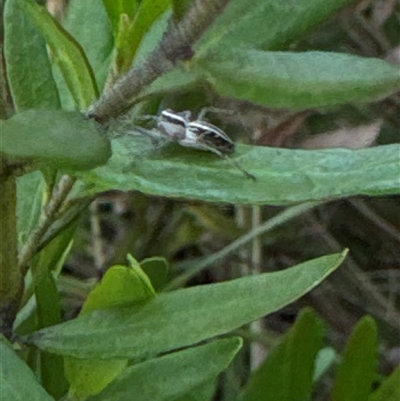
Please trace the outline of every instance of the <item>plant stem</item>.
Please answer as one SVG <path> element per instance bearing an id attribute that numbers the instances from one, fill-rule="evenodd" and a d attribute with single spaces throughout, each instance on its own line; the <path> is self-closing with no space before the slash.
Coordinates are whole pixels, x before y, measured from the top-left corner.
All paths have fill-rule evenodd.
<path id="1" fill-rule="evenodd" d="M 98 101 L 88 110 L 88 116 L 93 118 L 102 123 L 106 123 L 112 118 L 116 117 L 127 109 L 132 102 L 133 98 L 139 94 L 142 90 L 162 74 L 173 69 L 180 60 L 189 60 L 193 55 L 192 45 L 198 40 L 201 35 L 211 24 L 230 0 L 194 0 L 190 8 L 178 22 L 172 15 L 168 27 L 159 44 L 150 54 L 143 64 L 133 66 L 125 76 L 115 83 L 113 87 L 102 95 Z"/>
<path id="2" fill-rule="evenodd" d="M 43 237 L 49 228 L 56 219 L 62 205 L 67 197 L 76 180 L 65 174 L 60 180 L 58 184 L 53 191 L 50 199 L 46 206 L 40 222 L 36 228 L 34 229 L 29 238 L 22 248 L 19 259 L 19 263 L 23 272 L 26 272 L 28 261 L 34 256 L 38 249 Z"/>
<path id="3" fill-rule="evenodd" d="M 18 250 L 17 217 L 16 212 L 17 202 L 16 177 L 11 174 L 9 175 L 4 174 L 0 176 L 0 191 L 1 195 L 0 200 L 0 288 L 0 330 L 6 337 L 10 338 L 12 331 L 12 325 L 19 306 L 23 285 L 22 275 L 18 265 Z"/>

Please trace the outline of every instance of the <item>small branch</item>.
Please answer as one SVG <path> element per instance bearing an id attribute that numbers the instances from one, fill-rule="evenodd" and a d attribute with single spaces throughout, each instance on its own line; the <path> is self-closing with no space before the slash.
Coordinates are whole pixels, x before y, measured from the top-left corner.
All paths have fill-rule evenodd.
<path id="1" fill-rule="evenodd" d="M 29 261 L 35 254 L 38 250 L 43 237 L 48 229 L 56 219 L 62 205 L 72 188 L 76 180 L 65 174 L 60 180 L 57 186 L 53 190 L 51 197 L 46 206 L 43 214 L 41 220 L 38 225 L 33 231 L 21 251 L 19 259 L 19 264 L 24 275 L 27 269 L 27 264 Z"/>
<path id="2" fill-rule="evenodd" d="M 370 207 L 363 201 L 359 199 L 349 199 L 348 202 L 362 214 L 367 218 L 379 228 L 387 234 L 391 236 L 394 241 L 400 242 L 400 230 L 395 226 L 383 218 L 378 214 Z"/>
<path id="3" fill-rule="evenodd" d="M 390 304 L 388 299 L 381 290 L 356 263 L 351 256 L 347 256 L 346 261 L 346 268 L 340 270 L 340 274 L 333 277 L 333 282 L 337 290 L 339 290 L 344 298 L 348 301 L 353 303 L 367 312 L 376 316 L 388 325 L 399 332 L 400 315 L 395 306 Z M 315 216 L 309 216 L 310 223 L 319 235 L 332 250 L 342 249 L 344 246 L 333 237 L 318 220 Z"/>
<path id="4" fill-rule="evenodd" d="M 53 221 L 43 236 L 36 251 L 37 252 L 41 251 L 46 245 L 50 242 L 62 231 L 76 219 L 80 213 L 84 210 L 92 203 L 95 198 L 96 197 L 92 196 L 78 200 L 73 200 L 71 205 L 65 204 L 65 211 L 63 211 L 62 215 L 57 218 L 57 220 Z"/>
<path id="5" fill-rule="evenodd" d="M 1 218 L 0 227 L 0 332 L 11 339 L 13 321 L 18 310 L 18 307 L 23 287 L 23 282 L 21 273 L 18 267 L 18 250 L 17 219 L 16 211 L 17 203 L 17 196 L 16 177 L 12 175 L 1 174 L 0 179 L 0 214 Z M 0 160 L 2 164 L 5 160 Z"/>
<path id="6" fill-rule="evenodd" d="M 250 274 L 257 275 L 263 272 L 261 267 L 262 261 L 262 239 L 260 235 L 252 239 L 251 244 L 252 247 L 251 252 Z M 256 342 L 252 342 L 250 346 L 250 366 L 252 371 L 254 371 L 259 367 L 266 358 L 267 352 L 265 347 Z M 256 205 L 252 207 L 252 229 L 255 230 L 262 224 L 261 206 Z M 261 337 L 264 331 L 263 326 L 263 320 L 260 319 L 250 323 L 250 328 L 252 333 Z"/>
<path id="7" fill-rule="evenodd" d="M 324 203 L 316 200 L 315 202 L 308 202 L 291 207 L 278 214 L 231 243 L 221 250 L 215 253 L 200 259 L 196 262 L 190 261 L 186 263 L 183 263 L 178 267 L 185 271 L 181 275 L 170 281 L 163 291 L 170 291 L 178 288 L 186 283 L 190 279 L 205 269 L 221 260 L 239 249 L 257 237 L 289 221 L 318 206 Z"/>
<path id="8" fill-rule="evenodd" d="M 188 11 L 179 22 L 175 21 L 174 16 L 171 17 L 168 27 L 159 44 L 149 56 L 145 62 L 139 66 L 135 66 L 108 91 L 88 110 L 88 116 L 93 118 L 102 123 L 106 123 L 112 118 L 116 117 L 127 109 L 132 102 L 132 99 L 136 96 L 147 86 L 164 73 L 173 69 L 178 62 L 182 60 L 189 60 L 193 55 L 192 46 L 218 16 L 229 0 L 195 0 Z"/>
<path id="9" fill-rule="evenodd" d="M 90 218 L 91 232 L 92 250 L 94 262 L 95 267 L 98 273 L 102 272 L 105 266 L 106 262 L 105 248 L 102 235 L 101 229 L 101 225 L 100 216 L 98 211 L 99 205 L 97 201 L 93 201 L 90 207 Z"/>
<path id="10" fill-rule="evenodd" d="M 0 29 L 1 46 L 0 51 L 0 118 L 5 119 L 9 118 L 14 112 L 14 107 L 7 78 L 6 64 L 4 52 L 4 27 L 2 22 Z M 0 2 L 0 15 L 3 19 L 4 7 L 5 1 Z"/>

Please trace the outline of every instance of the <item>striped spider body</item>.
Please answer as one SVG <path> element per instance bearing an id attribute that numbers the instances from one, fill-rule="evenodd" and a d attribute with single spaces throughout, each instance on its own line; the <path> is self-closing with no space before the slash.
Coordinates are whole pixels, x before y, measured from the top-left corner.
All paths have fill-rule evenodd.
<path id="1" fill-rule="evenodd" d="M 249 178 L 255 180 L 254 176 L 246 171 L 234 160 L 227 156 L 235 152 L 235 144 L 223 130 L 211 124 L 200 119 L 191 121 L 191 111 L 177 112 L 168 109 L 161 112 L 161 114 L 157 119 L 157 127 L 156 131 L 149 131 L 137 126 L 136 129 L 140 132 L 146 133 L 152 138 L 157 137 L 157 133 L 167 140 L 179 143 L 182 146 L 189 147 L 200 150 L 209 151 L 229 161 L 233 164 Z"/>
<path id="2" fill-rule="evenodd" d="M 222 154 L 232 154 L 235 150 L 235 144 L 227 135 L 224 131 L 213 125 L 207 122 L 197 120 L 187 124 L 186 141 L 192 142 L 195 144 L 192 146 L 200 149 L 207 150 L 217 153 L 218 152 Z"/>

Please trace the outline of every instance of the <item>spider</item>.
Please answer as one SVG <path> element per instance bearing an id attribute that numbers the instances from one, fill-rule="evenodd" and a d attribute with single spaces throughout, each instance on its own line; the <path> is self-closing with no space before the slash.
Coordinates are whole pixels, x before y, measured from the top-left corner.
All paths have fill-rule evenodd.
<path id="1" fill-rule="evenodd" d="M 170 109 L 167 109 L 162 111 L 159 117 L 156 117 L 157 125 L 156 130 L 149 130 L 136 126 L 135 130 L 150 136 L 153 139 L 160 140 L 160 135 L 170 141 L 176 142 L 183 146 L 212 152 L 220 157 L 230 161 L 237 168 L 244 173 L 246 177 L 256 181 L 256 178 L 245 170 L 235 161 L 228 156 L 235 152 L 235 144 L 224 131 L 214 125 L 207 122 L 201 119 L 203 114 L 202 112 L 198 119 L 191 121 L 191 111 L 175 112 Z"/>

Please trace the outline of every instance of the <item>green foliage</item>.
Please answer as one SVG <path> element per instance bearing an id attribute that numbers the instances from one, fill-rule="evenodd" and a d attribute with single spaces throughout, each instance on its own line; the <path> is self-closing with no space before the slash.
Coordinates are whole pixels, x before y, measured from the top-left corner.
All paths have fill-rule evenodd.
<path id="1" fill-rule="evenodd" d="M 55 109 L 60 107 L 58 92 L 54 80 L 52 79 L 51 66 L 46 47 L 46 43 L 44 39 L 30 17 L 24 13 L 17 1 L 5 1 L 4 19 L 5 37 L 4 49 L 7 62 L 7 71 L 8 81 L 11 91 L 14 106 L 17 112 L 33 108 L 48 108 Z M 34 64 L 31 60 L 35 60 Z"/>
<path id="2" fill-rule="evenodd" d="M 124 14 L 130 17 L 134 15 L 137 9 L 139 2 L 134 0 L 103 0 L 104 7 L 108 15 L 110 21 L 112 25 L 115 36 L 117 37 L 120 26 L 119 27 L 120 21 L 120 15 Z"/>
<path id="3" fill-rule="evenodd" d="M 125 0 L 88 2 L 71 0 L 66 18 L 60 24 L 45 8 L 30 0 L 7 0 L 4 11 L 4 52 L 8 86 L 15 115 L 2 123 L 0 132 L 1 180 L 16 179 L 18 204 L 2 209 L 19 234 L 0 244 L 0 253 L 20 251 L 20 274 L 25 280 L 23 293 L 14 294 L 14 304 L 23 306 L 13 327 L 21 342 L 10 347 L 0 340 L 0 393 L 6 400 L 56 400 L 68 395 L 71 400 L 122 401 L 134 395 L 135 400 L 210 401 L 217 378 L 243 346 L 240 337 L 216 338 L 284 307 L 314 288 L 342 263 L 348 251 L 312 259 L 286 270 L 157 294 L 161 289 L 174 287 L 165 258 L 158 256 L 138 262 L 129 256 L 129 266 L 114 265 L 88 295 L 79 316 L 62 323 L 58 276 L 74 241 L 76 219 L 93 196 L 108 190 L 135 191 L 167 198 L 186 198 L 209 202 L 281 206 L 361 195 L 374 196 L 400 194 L 397 144 L 358 150 L 339 149 L 317 150 L 281 149 L 239 144 L 230 162 L 205 152 L 185 149 L 173 144 L 157 150 L 145 136 L 116 136 L 81 114 L 110 93 L 121 74 L 142 66 L 163 37 L 165 30 L 185 19 L 192 2 L 187 0 L 129 1 Z M 209 14 L 211 25 L 183 49 L 195 56 L 166 61 L 166 71 L 154 69 L 154 77 L 132 99 L 121 85 L 119 99 L 125 100 L 122 111 L 135 103 L 134 118 L 148 107 L 168 105 L 183 94 L 197 107 L 207 93 L 272 108 L 305 109 L 376 101 L 396 90 L 400 83 L 399 70 L 382 60 L 331 52 L 287 52 L 289 47 L 352 0 L 276 1 L 232 0 L 215 20 Z M 324 354 L 322 323 L 314 312 L 306 309 L 244 388 L 239 398 L 243 401 L 311 401 L 313 386 L 333 362 L 335 353 Z M 376 373 L 377 329 L 373 318 L 365 317 L 355 327 L 340 362 L 332 397 L 333 401 L 394 401 L 399 396 L 399 368 L 372 393 L 372 384 Z M 242 233 L 230 218 L 199 207 L 191 212 L 205 227 L 234 238 Z M 169 239 L 171 244 L 188 244 L 201 236 L 186 220 Z M 65 172 L 75 174 L 66 189 L 56 183 Z M 203 266 L 220 260 L 229 250 L 202 260 Z M 3 266 L 5 258 L 0 258 L 0 277 L 18 266 Z M 255 181 L 246 179 L 234 162 L 256 177 Z M 0 281 L 0 294 L 5 293 L 10 282 Z M 299 205 L 290 217 L 312 207 Z M 3 318 L 4 300 L 0 298 L 0 311 Z M 106 88 L 100 99 L 98 88 Z M 24 259 L 26 249 L 34 250 Z"/>
<path id="4" fill-rule="evenodd" d="M 312 260 L 286 270 L 241 278 L 223 283 L 189 288 L 159 295 L 155 300 L 142 307 L 134 304 L 114 309 L 97 311 L 65 323 L 32 334 L 25 340 L 44 350 L 60 354 L 83 358 L 112 358 L 117 357 L 140 358 L 188 346 L 218 335 L 224 334 L 254 320 L 279 309 L 309 291 L 340 265 L 347 252 L 325 256 Z M 152 342 L 142 333 L 152 333 Z"/>
<path id="5" fill-rule="evenodd" d="M 314 27 L 318 25 L 344 7 L 354 2 L 354 0 L 311 0 L 305 1 L 291 0 L 283 2 L 279 0 L 260 1 L 252 0 L 244 2 L 240 0 L 232 0 L 218 19 L 202 38 L 197 45 L 201 54 L 217 49 L 218 50 L 229 48 L 248 47 L 265 50 L 275 50 L 286 48 L 287 44 L 300 38 L 306 34 Z"/>
<path id="6" fill-rule="evenodd" d="M 299 316 L 295 324 L 284 337 L 280 343 L 270 352 L 262 366 L 253 373 L 238 401 L 256 401 L 278 400 L 282 401 L 311 400 L 316 378 L 322 376 L 313 374 L 316 367 L 316 357 L 322 346 L 324 331 L 318 316 L 311 310 L 305 308 Z M 372 393 L 372 383 L 376 374 L 377 340 L 377 333 L 376 322 L 368 316 L 360 320 L 354 329 L 348 341 L 339 366 L 331 401 L 347 400 L 394 400 L 399 394 L 399 368 L 377 389 Z M 333 360 L 329 357 L 331 365 Z"/>
<path id="7" fill-rule="evenodd" d="M 211 202 L 227 202 L 239 204 L 255 204 L 284 205 L 314 200 L 332 199 L 361 194 L 367 195 L 394 194 L 399 193 L 399 172 L 398 156 L 400 147 L 396 144 L 359 150 L 339 149 L 313 150 L 297 150 L 239 145 L 232 158 L 256 177 L 256 181 L 249 180 L 228 160 L 223 160 L 214 155 L 201 151 L 188 152 L 177 145 L 171 145 L 162 149 L 155 149 L 147 137 L 121 137 L 112 141 L 113 155 L 106 165 L 93 170 L 78 173 L 81 178 L 92 185 L 88 189 L 89 193 L 112 189 L 135 190 L 154 195 L 182 198 L 199 199 Z"/>
<path id="8" fill-rule="evenodd" d="M 57 23 L 43 7 L 39 6 L 32 1 L 26 0 L 17 0 L 17 2 L 26 14 L 41 32 L 47 43 L 50 47 L 54 55 L 55 60 L 61 70 L 67 85 L 77 105 L 81 109 L 85 109 L 98 97 L 98 91 L 91 67 L 84 52 L 77 42 Z M 32 80 L 31 85 L 36 83 Z"/>
<path id="9" fill-rule="evenodd" d="M 1 395 L 4 399 L 11 400 L 22 400 L 43 401 L 54 401 L 54 398 L 47 394 L 43 387 L 38 383 L 34 374 L 24 362 L 18 357 L 14 351 L 7 346 L 4 342 L 0 341 L 0 353 L 1 357 L 0 370 L 0 384 L 2 391 Z"/>
<path id="10" fill-rule="evenodd" d="M 198 346 L 140 363 L 128 368 L 120 377 L 100 394 L 90 399 L 92 401 L 100 401 L 104 400 L 115 401 L 123 401 L 135 393 L 135 400 L 142 401 L 152 400 L 167 401 L 182 396 L 186 399 L 186 394 L 204 383 L 216 377 L 221 371 L 225 369 L 242 346 L 242 340 L 236 336 L 228 339 L 215 340 L 205 345 Z"/>
<path id="11" fill-rule="evenodd" d="M 338 370 L 332 397 L 332 401 L 361 401 L 366 400 L 371 393 L 372 385 L 376 370 L 378 347 L 378 339 L 376 323 L 371 317 L 367 316 L 360 320 L 354 329 L 350 338 L 344 351 L 342 360 Z"/>
<path id="12" fill-rule="evenodd" d="M 94 288 L 89 294 L 81 310 L 81 316 L 95 310 L 100 310 L 130 303 L 142 303 L 151 300 L 154 296 L 154 292 L 148 279 L 141 269 L 137 261 L 131 259 L 131 267 L 119 266 L 114 266 L 109 269 L 105 275 L 101 283 Z M 69 392 L 72 397 L 78 399 L 85 399 L 89 396 L 97 394 L 102 390 L 120 374 L 124 371 L 128 363 L 128 359 L 110 359 L 105 361 L 96 359 L 81 359 L 69 357 L 65 357 L 65 367 L 66 375 L 70 384 Z"/>
<path id="13" fill-rule="evenodd" d="M 395 401 L 398 399 L 400 392 L 400 366 L 398 366 L 394 372 L 383 382 L 377 390 L 376 390 L 369 396 L 368 401 Z"/>
<path id="14" fill-rule="evenodd" d="M 1 148 L 1 153 L 11 158 L 22 161 L 31 160 L 45 167 L 49 164 L 55 166 L 66 169 L 81 169 L 92 168 L 107 161 L 110 154 L 110 146 L 106 138 L 99 133 L 92 122 L 87 121 L 80 112 L 67 112 L 59 110 L 29 110 L 18 114 L 3 122 L 0 134 Z"/>
<path id="15" fill-rule="evenodd" d="M 158 292 L 164 287 L 167 281 L 168 267 L 168 263 L 164 258 L 158 257 L 150 257 L 152 258 L 147 258 L 141 261 L 140 266 L 143 271 L 151 282 L 151 284 L 155 291 Z"/>
<path id="16" fill-rule="evenodd" d="M 143 0 L 139 5 L 134 16 L 123 14 L 120 15 L 120 22 L 116 46 L 117 54 L 115 63 L 118 71 L 124 73 L 128 70 L 134 60 L 139 47 L 145 36 L 151 28 L 154 22 L 166 11 L 169 6 L 170 0 Z"/>
<path id="17" fill-rule="evenodd" d="M 103 88 L 111 65 L 112 55 L 114 48 L 114 42 L 111 23 L 101 1 L 92 2 L 88 2 L 77 0 L 69 1 L 68 12 L 66 17 L 63 22 L 63 26 L 66 30 L 79 44 L 82 48 L 89 62 L 94 74 L 99 88 Z M 89 14 L 91 17 L 91 24 L 86 23 Z M 87 104 L 82 107 L 86 108 Z"/>
<path id="18" fill-rule="evenodd" d="M 311 395 L 313 384 L 313 380 L 314 364 L 317 353 L 322 346 L 324 331 L 321 322 L 316 314 L 311 310 L 305 309 L 299 316 L 295 324 L 276 348 L 270 352 L 264 364 L 253 374 L 240 399 L 242 401 L 272 401 L 277 400 L 284 401 L 311 400 Z"/>
<path id="19" fill-rule="evenodd" d="M 349 102 L 364 102 L 376 100 L 392 93 L 393 87 L 400 86 L 400 76 L 398 68 L 378 59 L 363 58 L 350 55 L 325 52 L 305 52 L 301 53 L 281 52 L 265 52 L 251 49 L 223 52 L 197 60 L 199 74 L 204 74 L 206 79 L 217 92 L 224 96 L 248 101 L 268 107 L 289 107 L 295 109 L 301 109 L 332 106 Z"/>

